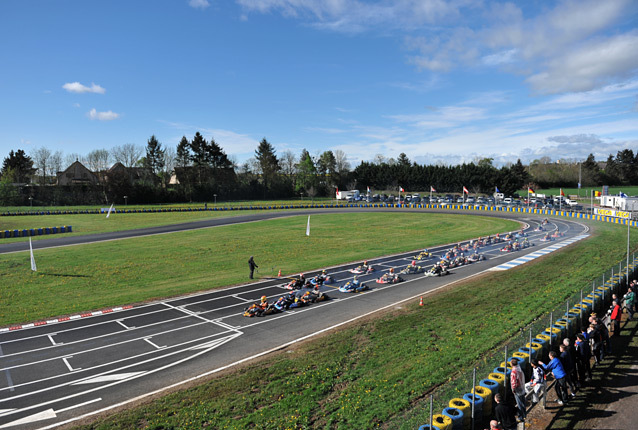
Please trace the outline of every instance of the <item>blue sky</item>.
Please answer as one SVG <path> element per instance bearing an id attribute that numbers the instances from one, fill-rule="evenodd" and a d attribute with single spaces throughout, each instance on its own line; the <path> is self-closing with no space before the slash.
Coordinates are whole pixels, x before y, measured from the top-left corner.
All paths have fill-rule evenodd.
<path id="1" fill-rule="evenodd" d="M 498 165 L 521 158 L 525 163 L 540 157 L 582 159 L 592 152 L 599 161 L 625 147 L 638 151 L 638 5 L 635 0 L 525 1 L 431 0 L 364 1 L 352 0 L 156 0 L 152 1 L 42 0 L 1 0 L 0 9 L 0 155 L 3 159 L 10 150 L 23 149 L 29 153 L 41 147 L 84 155 L 95 149 L 110 149 L 130 142 L 142 146 L 153 133 L 163 145 L 175 147 L 184 134 L 191 139 L 196 131 L 216 140 L 239 165 L 253 156 L 259 140 L 266 136 L 280 156 L 287 149 L 298 155 L 304 147 L 313 155 L 329 149 L 344 151 L 353 165 L 379 155 L 396 158 L 402 151 L 416 162 L 454 164 L 492 156 Z"/>

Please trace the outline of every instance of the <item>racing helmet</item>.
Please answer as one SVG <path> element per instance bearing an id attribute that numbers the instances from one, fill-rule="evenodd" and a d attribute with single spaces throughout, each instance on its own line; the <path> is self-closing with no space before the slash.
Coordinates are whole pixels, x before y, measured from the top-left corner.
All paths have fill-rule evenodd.
<path id="1" fill-rule="evenodd" d="M 325 274 L 326 272 L 325 268 L 323 271 L 322 269 L 322 274 Z"/>
<path id="2" fill-rule="evenodd" d="M 390 268 L 389 273 L 394 273 L 394 268 Z"/>
<path id="3" fill-rule="evenodd" d="M 356 281 L 358 277 L 357 276 L 356 274 L 353 279 L 353 281 Z"/>
<path id="4" fill-rule="evenodd" d="M 267 298 L 265 295 L 261 297 L 261 302 L 265 302 L 267 299 Z"/>

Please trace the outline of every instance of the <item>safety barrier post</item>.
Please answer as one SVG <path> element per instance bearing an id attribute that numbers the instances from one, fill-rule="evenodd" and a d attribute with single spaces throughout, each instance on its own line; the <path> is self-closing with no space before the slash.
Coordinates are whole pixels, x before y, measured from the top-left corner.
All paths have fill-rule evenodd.
<path id="1" fill-rule="evenodd" d="M 553 325 L 553 312 L 550 312 L 550 326 L 549 324 L 550 329 L 549 350 L 552 351 L 552 347 L 553 331 L 552 329 Z"/>
<path id="2" fill-rule="evenodd" d="M 429 424 L 429 428 L 432 429 L 433 423 L 433 394 L 431 394 L 430 397 L 430 411 Z"/>
<path id="3" fill-rule="evenodd" d="M 580 293 L 580 302 L 581 306 L 579 307 L 580 321 L 580 326 L 583 327 L 584 327 L 583 320 L 582 306 L 583 300 L 583 291 L 581 288 Z"/>
<path id="4" fill-rule="evenodd" d="M 476 382 L 476 368 L 474 368 L 473 371 L 473 377 L 472 388 L 469 393 L 473 393 L 472 398 L 472 408 L 471 415 L 472 413 L 471 424 L 471 430 L 474 430 L 475 422 L 475 400 L 476 396 L 475 392 Z"/>
<path id="5" fill-rule="evenodd" d="M 505 362 L 505 366 L 503 367 L 504 385 L 504 391 L 503 389 L 504 396 L 504 400 L 503 398 L 504 403 L 507 403 L 507 392 L 508 394 L 507 385 L 507 367 L 508 349 L 506 345 L 505 347 L 505 356 L 504 360 Z"/>
<path id="6" fill-rule="evenodd" d="M 568 322 L 567 327 L 567 338 L 570 338 L 570 333 L 569 314 L 569 300 L 567 300 L 566 303 L 566 311 L 565 316 Z"/>

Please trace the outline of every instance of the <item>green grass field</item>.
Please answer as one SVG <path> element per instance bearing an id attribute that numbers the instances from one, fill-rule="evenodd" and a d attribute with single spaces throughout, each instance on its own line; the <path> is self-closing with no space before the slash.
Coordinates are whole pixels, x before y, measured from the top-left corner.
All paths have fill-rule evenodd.
<path id="1" fill-rule="evenodd" d="M 138 302 L 246 282 L 248 257 L 253 254 L 259 266 L 258 276 L 275 276 L 280 269 L 284 275 L 403 251 L 407 251 L 518 228 L 518 223 L 497 218 L 425 213 L 360 213 L 326 214 L 311 215 L 311 236 L 305 236 L 307 216 L 293 216 L 281 219 L 85 245 L 42 250 L 35 253 L 38 272 L 31 272 L 28 252 L 0 255 L 0 275 L 3 280 L 0 304 L 0 325 L 25 322 L 53 316 Z M 167 214 L 154 214 L 159 218 Z"/>
<path id="2" fill-rule="evenodd" d="M 602 272 L 623 258 L 626 229 L 618 225 L 596 224 L 596 231 L 592 238 L 575 244 L 561 251 L 512 270 L 487 274 L 426 298 L 426 305 L 411 304 L 385 315 L 277 354 L 196 387 L 172 394 L 109 418 L 98 420 L 79 429 L 247 429 L 307 429 L 311 428 L 340 429 L 401 428 L 414 429 L 413 422 L 409 425 L 400 419 L 406 411 L 421 407 L 428 392 L 452 379 L 455 374 L 473 367 L 482 356 L 513 336 L 523 327 L 590 283 Z M 638 242 L 632 239 L 632 250 Z"/>

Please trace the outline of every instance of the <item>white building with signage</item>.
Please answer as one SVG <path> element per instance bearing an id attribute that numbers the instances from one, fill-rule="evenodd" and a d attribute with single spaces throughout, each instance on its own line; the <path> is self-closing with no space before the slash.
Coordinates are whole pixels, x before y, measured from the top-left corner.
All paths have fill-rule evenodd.
<path id="1" fill-rule="evenodd" d="M 638 197 L 631 197 L 611 196 L 605 195 L 601 197 L 600 205 L 603 207 L 624 211 L 638 212 Z"/>

